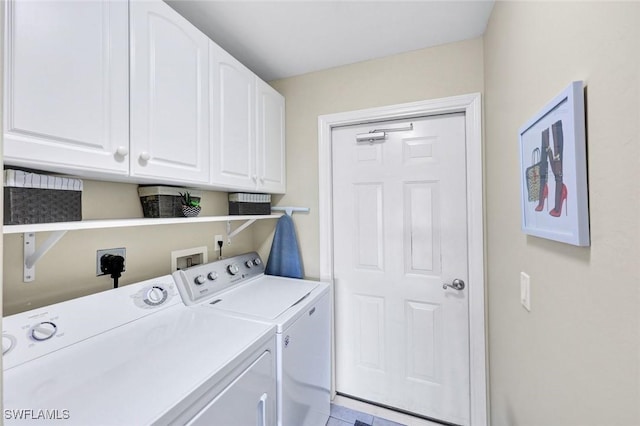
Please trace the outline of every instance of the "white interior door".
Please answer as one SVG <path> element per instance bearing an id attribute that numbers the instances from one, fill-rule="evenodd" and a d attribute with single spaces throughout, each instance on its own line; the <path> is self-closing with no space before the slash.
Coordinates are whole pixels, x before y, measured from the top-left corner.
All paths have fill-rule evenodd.
<path id="1" fill-rule="evenodd" d="M 336 331 L 336 392 L 424 416 L 458 424 L 469 424 L 469 314 L 467 289 L 443 288 L 443 283 L 452 284 L 455 279 L 468 282 L 465 129 L 465 114 L 451 114 L 416 119 L 334 128 L 332 135 L 335 305 Z M 356 143 L 356 135 L 376 129 L 406 127 L 413 122 L 413 131 L 388 132 L 385 141 Z"/>

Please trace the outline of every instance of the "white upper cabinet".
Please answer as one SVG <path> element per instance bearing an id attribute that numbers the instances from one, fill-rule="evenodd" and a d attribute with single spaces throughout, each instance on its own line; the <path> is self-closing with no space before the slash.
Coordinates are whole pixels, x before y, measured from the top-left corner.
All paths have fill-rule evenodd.
<path id="1" fill-rule="evenodd" d="M 256 135 L 255 110 L 255 75 L 237 60 L 213 42 L 210 42 L 210 70 L 211 110 L 211 146 L 212 150 L 211 171 L 211 184 L 240 189 L 252 190 L 256 188 L 257 176 L 255 169 L 255 139 Z"/>
<path id="2" fill-rule="evenodd" d="M 257 154 L 256 158 L 258 182 L 258 188 L 261 192 L 278 193 L 284 193 L 286 189 L 285 144 L 285 101 L 283 96 L 262 80 L 256 78 L 257 118 Z"/>
<path id="3" fill-rule="evenodd" d="M 211 185 L 234 190 L 244 190 L 275 193 L 285 193 L 284 98 L 233 57 L 212 41 L 210 47 L 211 135 Z"/>
<path id="4" fill-rule="evenodd" d="M 205 184 L 209 182 L 209 109 L 208 38 L 184 18 L 163 2 L 133 1 L 130 5 L 131 69 L 131 176 L 138 178 L 144 178 L 158 182 Z"/>
<path id="5" fill-rule="evenodd" d="M 128 3 L 124 1 L 43 2 L 25 1 L 7 1 L 5 38 L 4 161 L 9 164 L 82 175 L 87 172 L 126 176 L 129 170 L 128 25 Z"/>
<path id="6" fill-rule="evenodd" d="M 90 0 L 82 1 L 52 0 L 48 1 L 8 0 L 6 4 L 4 105 L 4 159 L 6 164 L 106 180 L 146 183 L 178 184 L 211 189 L 285 193 L 284 98 L 247 68 L 212 41 L 163 1 Z"/>

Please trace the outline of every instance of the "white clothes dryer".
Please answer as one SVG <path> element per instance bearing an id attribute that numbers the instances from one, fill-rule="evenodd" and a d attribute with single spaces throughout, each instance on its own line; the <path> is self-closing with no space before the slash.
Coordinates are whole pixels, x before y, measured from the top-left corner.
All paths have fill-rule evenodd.
<path id="1" fill-rule="evenodd" d="M 197 310 L 205 310 L 238 318 L 246 318 L 276 326 L 277 400 L 278 426 L 324 426 L 329 418 L 330 406 L 331 355 L 330 351 L 331 331 L 331 308 L 328 283 L 265 275 L 263 262 L 257 253 L 251 252 L 237 256 L 181 270 L 174 273 L 174 278 L 185 304 Z"/>

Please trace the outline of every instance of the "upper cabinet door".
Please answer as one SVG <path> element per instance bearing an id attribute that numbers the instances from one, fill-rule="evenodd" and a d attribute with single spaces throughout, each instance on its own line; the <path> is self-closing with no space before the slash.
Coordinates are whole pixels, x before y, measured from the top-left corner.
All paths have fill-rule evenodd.
<path id="1" fill-rule="evenodd" d="M 127 174 L 129 169 L 128 84 L 128 3 L 124 1 L 43 2 L 23 1 L 6 1 L 4 131 L 4 163 L 83 175 L 88 170 L 95 174 Z"/>
<path id="2" fill-rule="evenodd" d="M 255 75 L 242 64 L 213 42 L 210 42 L 210 48 L 211 126 L 212 167 L 211 178 L 211 184 L 221 187 L 255 190 L 258 178 L 255 163 Z"/>
<path id="3" fill-rule="evenodd" d="M 131 176 L 172 183 L 207 183 L 209 179 L 209 139 L 208 38 L 165 3 L 160 1 L 132 1 L 130 5 L 131 68 Z"/>
<path id="4" fill-rule="evenodd" d="M 258 182 L 258 190 L 262 192 L 277 193 L 285 193 L 286 189 L 285 142 L 285 98 L 264 81 L 256 78 L 257 108 L 257 155 L 256 159 Z"/>

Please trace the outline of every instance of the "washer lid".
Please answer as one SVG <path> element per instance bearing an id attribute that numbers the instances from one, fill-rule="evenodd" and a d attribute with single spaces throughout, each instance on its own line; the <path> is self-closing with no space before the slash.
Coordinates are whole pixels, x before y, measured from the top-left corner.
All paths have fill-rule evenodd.
<path id="1" fill-rule="evenodd" d="M 4 371 L 4 408 L 12 413 L 27 410 L 34 410 L 28 416 L 39 415 L 41 410 L 58 410 L 54 415 L 69 417 L 61 423 L 68 425 L 108 424 L 112 425 L 151 424 L 158 421 L 164 424 L 170 423 L 176 414 L 193 403 L 207 389 L 227 380 L 228 373 L 240 363 L 246 355 L 272 339 L 275 331 L 273 326 L 224 316 L 213 312 L 201 312 L 178 305 L 155 315 L 151 315 L 8 370 Z M 29 420 L 17 422 L 21 424 L 30 424 Z M 34 424 L 42 424 L 36 419 L 31 419 Z"/>
<path id="2" fill-rule="evenodd" d="M 207 302 L 216 308 L 244 315 L 249 315 L 269 320 L 273 320 L 309 295 L 319 284 L 318 282 L 299 280 L 264 275 L 230 291 L 213 298 Z"/>

